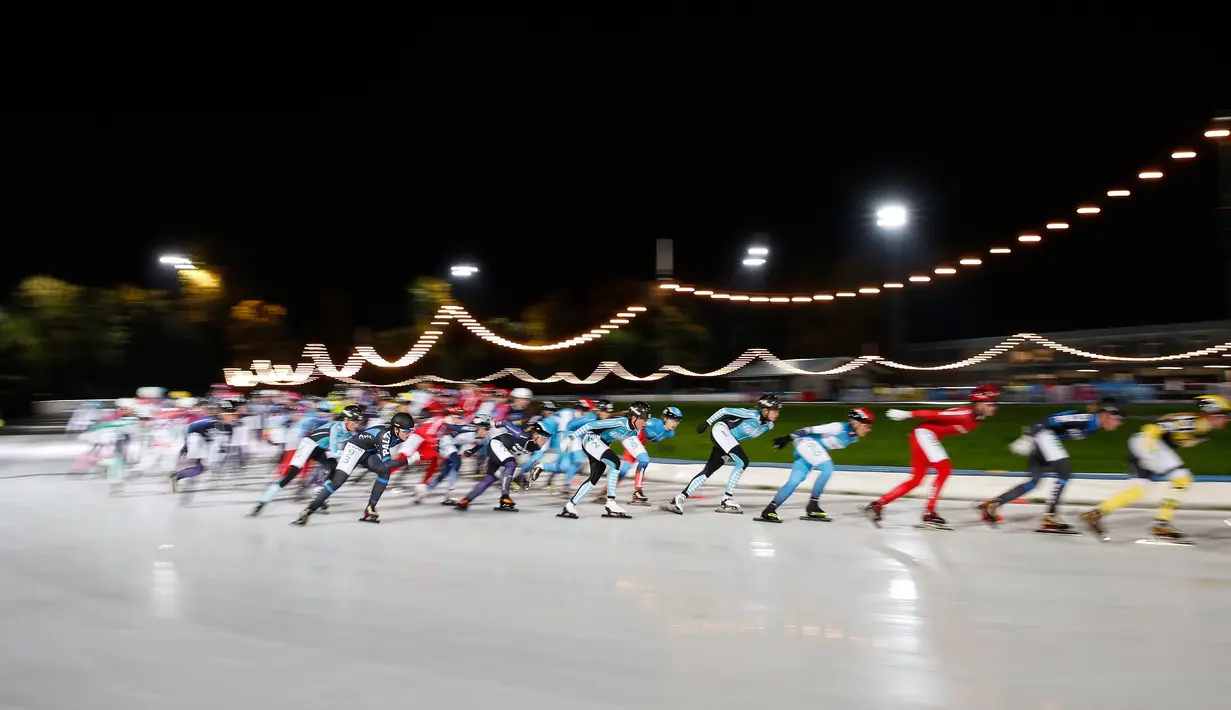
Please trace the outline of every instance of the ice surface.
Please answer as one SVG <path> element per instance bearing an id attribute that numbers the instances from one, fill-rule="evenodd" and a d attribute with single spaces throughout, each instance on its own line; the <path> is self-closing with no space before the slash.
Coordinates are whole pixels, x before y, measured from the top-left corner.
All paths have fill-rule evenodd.
<path id="1" fill-rule="evenodd" d="M 855 511 L 860 498 L 825 500 L 835 523 L 800 522 L 806 487 L 784 509 L 782 526 L 753 522 L 769 493 L 740 494 L 745 516 L 712 513 L 721 489 L 708 485 L 682 516 L 626 505 L 634 520 L 603 520 L 600 505 L 582 504 L 580 521 L 554 518 L 562 501 L 537 491 L 519 496 L 521 513 L 496 513 L 493 489 L 464 514 L 431 502 L 417 507 L 393 488 L 381 505 L 382 525 L 357 523 L 372 479 L 341 489 L 331 515 L 317 515 L 304 529 L 288 525 L 301 506 L 284 495 L 257 518 L 245 517 L 267 479 L 265 468 L 204 486 L 189 498 L 172 496 L 163 477 L 140 477 L 114 498 L 100 477 L 26 476 L 30 462 L 8 460 L 0 472 L 0 708 L 124 709 L 433 707 L 466 708 L 713 708 L 970 709 L 1221 708 L 1231 699 L 1231 685 L 1221 674 L 1231 654 L 1231 531 L 1222 514 L 1181 511 L 1176 523 L 1204 543 L 1194 548 L 1135 545 L 1148 525 L 1150 511 L 1119 512 L 1107 521 L 1115 540 L 1033 534 L 1039 508 L 1010 505 L 1002 531 L 981 526 L 966 502 L 940 507 L 959 528 L 951 532 L 914 529 L 922 502 L 904 499 L 887 509 L 887 528 L 877 531 Z M 656 504 L 676 489 L 660 483 L 648 489 Z"/>

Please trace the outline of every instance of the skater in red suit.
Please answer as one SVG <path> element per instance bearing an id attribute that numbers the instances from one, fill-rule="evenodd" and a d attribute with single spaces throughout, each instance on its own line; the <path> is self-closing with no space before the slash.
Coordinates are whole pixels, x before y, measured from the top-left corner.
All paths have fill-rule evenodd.
<path id="1" fill-rule="evenodd" d="M 936 511 L 936 506 L 943 485 L 952 472 L 952 466 L 947 453 L 940 440 L 947 436 L 968 434 L 977 428 L 982 419 L 994 415 L 1000 393 L 999 388 L 993 385 L 981 385 L 971 391 L 969 405 L 940 410 L 907 410 L 890 409 L 886 414 L 890 420 L 923 419 L 912 431 L 909 440 L 911 459 L 911 478 L 863 508 L 867 517 L 879 528 L 883 507 L 913 490 L 921 483 L 931 468 L 936 471 L 932 492 L 927 501 L 922 520 L 922 527 L 952 529 Z"/>
<path id="2" fill-rule="evenodd" d="M 426 469 L 422 484 L 428 483 L 436 473 L 443 460 L 438 453 L 440 435 L 446 426 L 461 424 L 463 411 L 459 406 L 449 406 L 441 416 L 435 416 L 418 425 L 413 432 L 400 447 L 391 469 L 410 465 L 423 460 Z"/>

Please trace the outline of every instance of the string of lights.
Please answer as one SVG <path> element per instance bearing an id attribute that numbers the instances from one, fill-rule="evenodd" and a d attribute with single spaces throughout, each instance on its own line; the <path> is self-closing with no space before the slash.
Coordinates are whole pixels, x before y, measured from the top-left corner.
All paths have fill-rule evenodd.
<path id="1" fill-rule="evenodd" d="M 316 343 L 305 345 L 299 365 L 274 365 L 268 360 L 255 360 L 247 371 L 237 367 L 224 369 L 225 380 L 234 386 L 254 386 L 258 384 L 293 386 L 305 384 L 315 379 L 316 374 L 352 384 L 363 385 L 353 378 L 366 363 L 381 368 L 404 368 L 414 364 L 427 355 L 443 333 L 443 330 L 428 330 L 423 332 L 407 353 L 393 361 L 386 360 L 371 346 L 357 346 L 340 367 L 335 366 L 323 344 Z M 630 306 L 619 312 L 605 323 L 585 333 L 561 341 L 540 345 L 532 345 L 511 340 L 498 335 L 478 321 L 463 306 L 452 304 L 441 306 L 433 317 L 431 326 L 446 327 L 452 322 L 459 323 L 476 336 L 490 343 L 511 349 L 526 351 L 550 351 L 566 349 L 596 340 L 629 323 L 647 308 L 640 306 Z M 251 381 L 252 385 L 234 384 Z"/>
<path id="2" fill-rule="evenodd" d="M 695 297 L 734 302 L 789 304 L 823 303 L 839 299 L 878 295 L 883 290 L 904 289 L 911 285 L 922 285 L 931 282 L 934 276 L 954 276 L 962 269 L 976 268 L 984 264 L 984 258 L 981 254 L 971 253 L 950 262 L 938 265 L 929 273 L 911 273 L 905 280 L 885 282 L 879 285 L 871 284 L 827 293 L 779 294 L 736 292 L 675 282 L 661 283 L 660 290 L 682 294 L 690 294 Z M 1044 232 L 1060 232 L 1070 229 L 1071 225 L 1067 219 L 1048 221 L 1042 230 L 1027 230 L 1016 237 L 1017 244 L 1033 246 L 1042 243 Z M 1101 214 L 1103 208 L 1093 202 L 1082 202 L 1074 209 L 1078 218 L 1088 218 Z M 1164 172 L 1152 166 L 1138 172 L 1137 179 L 1144 182 L 1156 182 L 1164 177 Z M 1197 158 L 1197 151 L 1177 148 L 1169 155 L 1173 161 L 1190 161 Z M 1115 186 L 1105 192 L 1107 198 L 1115 200 L 1131 197 L 1131 189 Z M 1014 249 L 1006 245 L 993 245 L 987 248 L 987 254 L 994 258 L 1010 255 Z M 1206 139 L 1223 139 L 1231 135 L 1227 129 L 1210 129 L 1203 134 Z"/>
<path id="3" fill-rule="evenodd" d="M 398 382 L 383 384 L 366 383 L 349 376 L 332 378 L 356 386 L 393 388 L 428 382 L 455 384 L 466 382 L 490 382 L 512 376 L 526 383 L 545 384 L 564 382 L 575 385 L 593 385 L 612 375 L 628 381 L 653 382 L 672 374 L 690 377 L 718 377 L 730 374 L 760 359 L 786 373 L 798 375 L 828 376 L 842 374 L 873 364 L 894 369 L 913 371 L 938 371 L 955 370 L 978 365 L 1003 355 L 1020 346 L 1032 344 L 1088 360 L 1142 364 L 1178 361 L 1213 356 L 1231 357 L 1231 342 L 1191 351 L 1161 356 L 1120 356 L 1093 352 L 1071 347 L 1034 333 L 1019 333 L 976 355 L 947 364 L 924 366 L 911 365 L 870 355 L 854 358 L 841 365 L 823 370 L 807 370 L 782 360 L 766 349 L 756 348 L 748 350 L 723 367 L 707 372 L 699 372 L 677 365 L 664 365 L 651 374 L 640 377 L 632 374 L 618 362 L 603 362 L 587 377 L 582 378 L 570 372 L 558 372 L 546 378 L 536 378 L 521 368 L 506 368 L 486 376 L 467 380 L 454 380 L 433 375 L 421 375 Z M 228 386 L 249 387 L 259 385 L 292 386 L 313 380 L 311 363 L 304 363 L 293 369 L 288 366 L 272 366 L 266 361 L 257 361 L 262 366 L 251 371 L 229 369 L 224 372 Z"/>

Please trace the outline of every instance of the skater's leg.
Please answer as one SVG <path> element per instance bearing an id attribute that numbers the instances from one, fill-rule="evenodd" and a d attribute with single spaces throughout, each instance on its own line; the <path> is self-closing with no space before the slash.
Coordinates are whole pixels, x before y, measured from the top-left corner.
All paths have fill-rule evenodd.
<path id="1" fill-rule="evenodd" d="M 1047 513 L 1050 515 L 1055 515 L 1059 506 L 1063 491 L 1071 477 L 1072 473 L 1070 462 L 1067 457 L 1052 463 L 1057 479 L 1048 499 L 1048 504 Z"/>
<path id="2" fill-rule="evenodd" d="M 820 471 L 813 485 L 810 496 L 810 500 L 814 502 L 819 500 L 835 469 L 832 460 L 828 460 L 819 465 Z"/>
<path id="3" fill-rule="evenodd" d="M 588 452 L 585 452 L 589 462 L 590 470 L 590 474 L 588 478 L 582 482 L 569 501 L 575 505 L 579 504 L 596 484 L 606 470 L 606 464 L 600 459 L 596 458 Z"/>
<path id="4" fill-rule="evenodd" d="M 617 455 L 613 452 L 609 450 L 603 454 L 602 460 L 606 466 L 607 474 L 607 499 L 615 499 L 617 490 L 617 483 L 619 479 L 620 461 Z"/>
<path id="5" fill-rule="evenodd" d="M 307 509 L 310 513 L 319 509 L 331 495 L 339 489 L 346 481 L 350 475 L 349 471 L 345 471 L 340 469 L 335 469 L 329 478 L 322 483 L 314 499 L 308 504 Z"/>
<path id="6" fill-rule="evenodd" d="M 1028 466 L 1030 474 L 1030 478 L 999 496 L 996 500 L 1001 506 L 1021 498 L 1036 488 L 1038 484 L 1048 467 L 1047 463 L 1037 456 L 1032 454 L 1028 461 Z"/>
<path id="7" fill-rule="evenodd" d="M 472 501 L 488 489 L 494 483 L 499 480 L 494 470 L 485 474 L 476 484 L 463 498 L 464 501 Z M 491 468 L 499 469 L 499 465 L 497 461 L 489 458 L 489 467 L 493 464 L 497 465 Z"/>
<path id="8" fill-rule="evenodd" d="M 510 497 L 511 487 L 517 467 L 515 458 L 511 458 L 504 462 L 500 469 L 499 479 L 502 499 L 507 499 Z"/>
<path id="9" fill-rule="evenodd" d="M 1156 515 L 1156 520 L 1166 523 L 1170 523 L 1174 516 L 1175 509 L 1179 507 L 1181 495 L 1189 488 L 1193 480 L 1191 472 L 1185 468 L 1180 468 L 1167 474 L 1172 486 L 1162 501 Z"/>
<path id="10" fill-rule="evenodd" d="M 771 503 L 772 508 L 775 509 L 785 503 L 812 470 L 812 466 L 804 459 L 797 455 L 791 469 L 788 479 L 775 495 Z"/>
<path id="11" fill-rule="evenodd" d="M 750 459 L 739 444 L 728 452 L 732 459 L 734 466 L 725 490 L 725 496 L 730 497 L 734 495 L 734 492 L 743 473 L 750 464 Z"/>
<path id="12" fill-rule="evenodd" d="M 916 429 L 911 434 L 909 438 L 909 445 L 911 464 L 911 477 L 874 502 L 874 505 L 884 506 L 907 494 L 919 485 L 934 462 L 933 459 L 940 460 L 947 460 L 947 455 L 934 434 L 928 430 Z"/>
<path id="13" fill-rule="evenodd" d="M 364 466 L 374 473 L 375 479 L 372 487 L 368 504 L 369 508 L 375 508 L 388 485 L 391 474 L 388 469 L 387 462 L 372 452 L 366 456 L 363 462 Z"/>
<path id="14" fill-rule="evenodd" d="M 685 498 L 690 496 L 716 471 L 723 466 L 726 453 L 719 447 L 716 444 L 711 451 L 709 458 L 701 471 L 691 480 L 680 494 Z"/>
<path id="15" fill-rule="evenodd" d="M 948 459 L 932 463 L 937 472 L 933 483 L 932 492 L 929 497 L 926 504 L 926 510 L 934 513 L 938 502 L 943 485 L 952 472 L 951 462 Z"/>

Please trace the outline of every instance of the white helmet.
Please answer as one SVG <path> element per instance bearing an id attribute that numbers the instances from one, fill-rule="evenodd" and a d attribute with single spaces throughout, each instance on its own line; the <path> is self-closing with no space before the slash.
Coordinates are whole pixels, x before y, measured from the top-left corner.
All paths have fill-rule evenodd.
<path id="1" fill-rule="evenodd" d="M 180 408 L 188 409 L 196 406 L 198 402 L 196 398 L 188 397 L 184 397 L 175 401 L 175 405 Z"/>
<path id="2" fill-rule="evenodd" d="M 515 399 L 530 399 L 533 397 L 533 393 L 527 388 L 519 387 L 511 390 L 510 396 Z"/>

